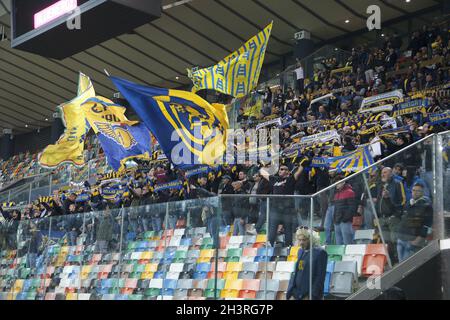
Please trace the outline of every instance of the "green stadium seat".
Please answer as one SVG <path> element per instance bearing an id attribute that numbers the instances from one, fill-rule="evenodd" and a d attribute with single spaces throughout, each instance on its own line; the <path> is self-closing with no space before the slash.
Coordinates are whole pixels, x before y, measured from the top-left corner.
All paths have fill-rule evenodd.
<path id="1" fill-rule="evenodd" d="M 328 261 L 341 261 L 345 253 L 345 245 L 327 245 L 326 247 L 326 251 L 328 254 Z"/>

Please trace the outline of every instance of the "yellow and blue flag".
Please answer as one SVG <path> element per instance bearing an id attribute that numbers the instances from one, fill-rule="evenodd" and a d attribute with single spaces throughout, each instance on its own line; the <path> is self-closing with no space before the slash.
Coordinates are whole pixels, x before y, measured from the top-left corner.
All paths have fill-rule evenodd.
<path id="1" fill-rule="evenodd" d="M 96 134 L 104 151 L 109 165 L 116 171 L 122 169 L 127 159 L 133 157 L 140 157 L 145 159 L 149 159 L 152 152 L 152 144 L 149 131 L 143 124 L 135 125 L 139 122 L 128 120 L 125 114 L 126 108 L 116 104 L 104 97 L 95 97 L 87 100 L 83 103 L 82 107 L 88 124 Z"/>
<path id="2" fill-rule="evenodd" d="M 167 157 L 176 167 L 184 167 L 199 164 L 213 165 L 222 162 L 226 149 L 227 141 L 228 117 L 224 105 L 211 104 L 197 95 L 191 92 L 150 87 L 140 85 L 120 78 L 110 77 L 117 88 L 128 101 L 139 117 L 156 138 Z"/>
<path id="3" fill-rule="evenodd" d="M 133 126 L 124 123 L 104 122 L 95 122 L 91 125 L 96 127 L 98 139 L 106 156 L 108 164 L 116 171 L 118 171 L 123 168 L 127 159 L 137 157 L 145 158 L 150 160 L 151 150 L 150 133 L 144 124 Z"/>
<path id="4" fill-rule="evenodd" d="M 89 128 L 90 125 L 96 133 L 98 132 L 95 126 L 91 126 L 95 121 L 104 122 L 118 122 L 125 123 L 130 125 L 134 125 L 138 123 L 137 121 L 129 121 L 125 115 L 126 109 L 125 107 L 116 104 L 112 101 L 106 98 L 99 96 L 95 96 L 97 97 L 90 98 L 83 103 L 81 107 L 83 111 Z"/>
<path id="5" fill-rule="evenodd" d="M 87 99 L 95 96 L 95 91 L 93 86 L 89 77 L 81 73 L 79 77 L 78 94 L 76 98 L 60 106 L 59 109 L 61 110 L 63 123 L 66 128 L 65 131 L 56 144 L 47 146 L 39 156 L 39 164 L 43 167 L 50 168 L 54 168 L 63 163 L 70 163 L 76 166 L 82 166 L 85 164 L 84 155 L 84 143 L 86 132 L 86 124 L 85 117 L 81 108 L 81 104 Z"/>
<path id="6" fill-rule="evenodd" d="M 195 68 L 187 72 L 194 85 L 192 90 L 194 93 L 203 89 L 211 89 L 238 98 L 246 96 L 252 90 L 257 87 L 260 74 L 273 25 L 273 21 L 262 31 L 247 42 L 240 48 L 222 60 L 217 65 L 202 69 Z"/>
<path id="7" fill-rule="evenodd" d="M 339 172 L 357 172 L 361 171 L 374 164 L 374 160 L 370 152 L 369 145 L 364 147 L 360 148 L 355 151 L 343 156 L 325 158 L 321 157 L 317 157 L 313 159 L 312 163 L 312 167 L 327 167 L 331 170 L 336 170 Z"/>

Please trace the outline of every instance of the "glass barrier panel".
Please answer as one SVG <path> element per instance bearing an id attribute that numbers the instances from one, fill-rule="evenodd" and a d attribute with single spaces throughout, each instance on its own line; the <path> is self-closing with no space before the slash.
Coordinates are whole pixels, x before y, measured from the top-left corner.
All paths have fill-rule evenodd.
<path id="1" fill-rule="evenodd" d="M 450 197 L 446 196 L 446 195 L 450 194 L 450 141 L 450 132 L 447 132 L 440 135 L 441 143 L 440 147 L 442 150 L 442 161 L 440 173 L 441 171 L 443 179 L 442 183 L 443 185 L 442 196 L 442 203 L 444 222 L 444 228 L 445 226 L 444 234 L 445 238 L 450 238 Z"/>

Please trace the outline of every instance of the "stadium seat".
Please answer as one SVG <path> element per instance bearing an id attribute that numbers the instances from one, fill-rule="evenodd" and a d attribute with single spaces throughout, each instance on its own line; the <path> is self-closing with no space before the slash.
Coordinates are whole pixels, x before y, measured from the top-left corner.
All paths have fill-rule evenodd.
<path id="1" fill-rule="evenodd" d="M 53 293 L 49 292 L 47 293 L 46 294 L 44 300 L 55 300 L 56 298 L 56 293 Z"/>
<path id="2" fill-rule="evenodd" d="M 188 296 L 191 297 L 203 297 L 203 293 L 207 286 L 208 282 L 208 280 L 193 280 L 192 289 L 189 289 L 188 292 Z"/>
<path id="3" fill-rule="evenodd" d="M 327 264 L 326 274 L 325 278 L 324 287 L 324 295 L 328 295 L 330 290 L 331 277 L 334 271 L 334 269 L 335 261 L 329 261 Z"/>
<path id="4" fill-rule="evenodd" d="M 366 230 L 356 230 L 355 233 L 354 240 L 355 238 L 355 243 L 360 244 L 369 244 L 373 242 L 375 231 L 374 229 L 368 229 Z"/>
<path id="5" fill-rule="evenodd" d="M 297 262 L 298 258 L 298 252 L 300 248 L 299 246 L 292 246 L 289 251 L 289 257 L 288 255 L 287 261 L 292 262 Z"/>
<path id="6" fill-rule="evenodd" d="M 254 262 L 254 260 L 257 254 L 258 249 L 256 248 L 250 247 L 246 247 L 243 249 L 243 253 L 240 261 L 243 262 Z"/>
<path id="7" fill-rule="evenodd" d="M 258 293 L 257 291 L 256 299 L 261 300 L 275 300 L 276 296 L 279 291 L 280 281 L 278 280 L 265 279 L 261 279 L 260 282 L 260 287 Z"/>
<path id="8" fill-rule="evenodd" d="M 94 254 L 92 257 L 92 258 L 89 263 L 90 264 L 97 264 L 101 261 L 102 257 L 102 254 Z"/>
<path id="9" fill-rule="evenodd" d="M 176 251 L 176 252 L 174 256 L 173 262 L 176 263 L 183 263 L 187 257 L 188 252 L 186 251 Z"/>
<path id="10" fill-rule="evenodd" d="M 258 271 L 256 277 L 258 279 L 263 279 L 267 278 L 268 279 L 272 279 L 273 274 L 275 271 L 276 263 L 274 262 L 260 262 L 258 265 Z"/>
<path id="11" fill-rule="evenodd" d="M 258 279 L 244 279 L 242 284 L 242 288 L 239 292 L 238 298 L 252 299 L 256 299 L 257 292 L 259 291 L 260 285 L 260 280 Z"/>
<path id="12" fill-rule="evenodd" d="M 290 280 L 292 273 L 295 269 L 295 262 L 287 262 L 281 261 L 276 263 L 276 268 L 274 273 L 273 274 L 272 279 L 279 280 Z"/>
<path id="13" fill-rule="evenodd" d="M 133 294 L 134 291 L 137 287 L 137 279 L 126 279 L 125 284 L 125 285 L 121 290 L 121 294 L 126 294 L 128 295 Z"/>
<path id="14" fill-rule="evenodd" d="M 180 236 L 173 236 L 170 241 L 169 244 L 170 247 L 176 247 L 180 246 L 182 238 L 181 234 Z"/>
<path id="15" fill-rule="evenodd" d="M 342 259 L 342 261 L 356 261 L 357 265 L 358 275 L 361 275 L 362 271 L 363 258 L 364 258 L 366 251 L 366 245 L 360 245 L 347 245 L 346 248 L 345 254 Z"/>
<path id="16" fill-rule="evenodd" d="M 266 248 L 264 247 L 260 247 L 262 248 L 258 248 L 257 255 L 254 260 L 256 262 L 266 262 L 270 261 L 273 255 L 274 248 L 270 247 Z"/>
<path id="17" fill-rule="evenodd" d="M 228 244 L 231 237 L 229 236 L 223 236 L 219 237 L 219 248 L 222 249 L 227 249 Z"/>
<path id="18" fill-rule="evenodd" d="M 257 236 L 255 235 L 251 235 L 247 236 L 244 236 L 243 242 L 241 247 L 247 248 L 248 247 L 252 247 L 256 241 Z"/>
<path id="19" fill-rule="evenodd" d="M 177 283 L 177 287 L 174 294 L 174 298 L 178 300 L 187 299 L 189 290 L 194 288 L 194 284 L 192 279 L 188 279 L 184 280 L 179 280 Z"/>
<path id="20" fill-rule="evenodd" d="M 253 247 L 258 248 L 262 248 L 266 246 L 267 242 L 267 235 L 263 235 L 259 234 L 256 237 L 255 244 L 254 242 Z"/>
<path id="21" fill-rule="evenodd" d="M 226 270 L 223 276 L 224 279 L 229 280 L 231 279 L 232 280 L 238 279 L 239 271 L 240 273 L 243 269 L 243 263 L 241 262 L 228 262 L 226 268 Z"/>
<path id="22" fill-rule="evenodd" d="M 205 250 L 200 250 L 200 255 L 198 259 L 197 258 L 197 263 L 207 263 L 211 262 L 211 260 L 215 255 L 215 250 L 211 249 L 203 249 Z"/>
<path id="23" fill-rule="evenodd" d="M 227 263 L 225 262 L 217 262 L 217 273 L 216 270 L 216 263 L 212 262 L 214 263 L 211 263 L 211 268 L 207 276 L 208 279 L 219 278 L 223 278 L 223 275 L 226 270 L 227 266 Z"/>
<path id="24" fill-rule="evenodd" d="M 240 279 L 255 279 L 258 271 L 258 263 L 250 262 L 244 262 L 243 264 L 242 271 L 239 272 L 238 277 Z"/>
<path id="25" fill-rule="evenodd" d="M 345 253 L 345 245 L 327 245 L 326 247 L 326 251 L 328 254 L 328 261 L 341 261 L 343 256 Z"/>
<path id="26" fill-rule="evenodd" d="M 276 300 L 286 300 L 287 291 L 289 286 L 289 280 L 280 280 L 279 285 L 277 296 L 276 295 Z"/>
<path id="27" fill-rule="evenodd" d="M 368 244 L 366 249 L 366 253 L 363 260 L 362 269 L 362 274 L 365 276 L 379 275 L 383 274 L 385 265 L 386 265 L 388 252 L 386 248 L 383 244 Z"/>
<path id="28" fill-rule="evenodd" d="M 202 243 L 200 247 L 201 250 L 212 249 L 213 249 L 213 239 L 211 238 L 203 238 Z"/>
<path id="29" fill-rule="evenodd" d="M 173 296 L 176 289 L 178 280 L 170 279 L 166 279 L 164 280 L 163 281 L 163 287 L 161 293 L 162 296 Z"/>
<path id="30" fill-rule="evenodd" d="M 239 262 L 241 258 L 243 250 L 240 248 L 237 248 L 233 249 L 228 249 L 227 252 L 227 256 L 225 260 L 227 262 Z"/>
<path id="31" fill-rule="evenodd" d="M 200 280 L 201 279 L 206 279 L 208 274 L 211 269 L 211 263 L 199 263 L 198 265 L 197 263 L 196 269 L 194 273 L 194 279 Z"/>
<path id="32" fill-rule="evenodd" d="M 244 236 L 231 236 L 228 242 L 227 249 L 240 248 L 242 243 L 244 242 Z"/>
<path id="33" fill-rule="evenodd" d="M 180 245 L 183 246 L 188 246 L 188 247 L 192 246 L 192 239 L 190 238 L 182 238 Z"/>
<path id="34" fill-rule="evenodd" d="M 214 298 L 215 296 L 215 291 L 218 299 L 221 295 L 221 292 L 225 285 L 225 280 L 223 279 L 209 279 L 207 283 L 207 285 L 204 291 L 204 297 L 207 298 Z M 216 285 L 217 282 L 217 287 Z"/>
<path id="35" fill-rule="evenodd" d="M 227 280 L 226 279 L 224 288 L 221 292 L 220 298 L 238 298 L 240 290 L 242 290 L 244 280 L 240 279 L 236 279 L 238 280 Z"/>
<path id="36" fill-rule="evenodd" d="M 329 292 L 335 296 L 340 297 L 346 297 L 350 295 L 355 291 L 357 283 L 358 276 L 357 269 L 357 261 L 337 261 L 335 263 L 334 270 L 331 277 L 331 281 L 330 288 Z"/>
<path id="37" fill-rule="evenodd" d="M 280 247 L 275 247 L 273 253 L 272 258 L 271 256 L 271 261 L 276 261 L 274 262 L 282 261 L 286 261 L 288 256 L 289 256 L 289 252 L 290 248 Z"/>

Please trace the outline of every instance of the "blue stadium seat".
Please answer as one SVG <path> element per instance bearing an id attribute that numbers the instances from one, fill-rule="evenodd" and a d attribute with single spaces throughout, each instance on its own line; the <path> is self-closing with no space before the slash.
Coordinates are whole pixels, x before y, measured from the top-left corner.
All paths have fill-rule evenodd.
<path id="1" fill-rule="evenodd" d="M 335 261 L 329 261 L 327 265 L 325 281 L 324 286 L 324 294 L 327 295 L 329 294 L 331 279 L 331 277 L 334 271 Z"/>

